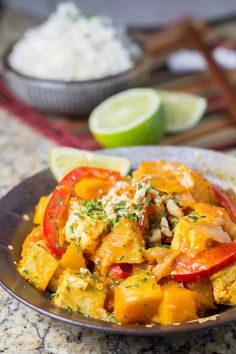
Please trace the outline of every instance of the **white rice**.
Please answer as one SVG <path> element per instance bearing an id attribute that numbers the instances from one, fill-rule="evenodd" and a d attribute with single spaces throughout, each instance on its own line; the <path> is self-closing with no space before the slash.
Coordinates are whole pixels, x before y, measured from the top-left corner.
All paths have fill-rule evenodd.
<path id="1" fill-rule="evenodd" d="M 82 14 L 78 8 L 74 3 L 67 2 L 58 5 L 56 12 L 51 15 L 45 23 L 38 27 L 26 31 L 23 37 L 15 46 L 9 58 L 11 66 L 20 73 L 37 78 L 70 81 L 76 80 L 80 81 L 94 79 L 116 74 L 131 68 L 133 64 L 129 52 L 117 34 L 116 30 L 108 18 L 101 16 L 94 16 L 90 17 Z"/>

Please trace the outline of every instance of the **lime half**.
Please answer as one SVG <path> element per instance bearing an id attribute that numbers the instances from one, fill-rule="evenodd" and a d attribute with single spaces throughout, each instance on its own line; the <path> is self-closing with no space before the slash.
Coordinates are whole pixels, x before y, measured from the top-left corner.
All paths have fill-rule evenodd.
<path id="1" fill-rule="evenodd" d="M 91 114 L 89 118 L 89 127 L 92 133 L 101 145 L 108 147 L 154 144 L 158 143 L 164 134 L 165 128 L 165 121 L 161 101 L 155 90 L 146 88 L 132 89 L 115 95 L 109 98 L 99 105 Z"/>
<path id="2" fill-rule="evenodd" d="M 193 127 L 193 126 L 197 124 L 204 114 L 207 106 L 207 102 L 205 98 L 185 93 L 176 92 L 161 90 L 156 90 L 162 101 L 165 115 L 166 123 L 166 132 L 173 133 L 183 131 Z"/>
<path id="3" fill-rule="evenodd" d="M 128 159 L 121 157 L 116 157 L 94 153 L 85 150 L 81 150 L 73 148 L 63 147 L 57 148 L 51 148 L 49 155 L 49 162 L 50 168 L 53 174 L 57 181 L 61 180 L 68 172 L 79 166 L 86 166 L 104 168 L 120 172 L 122 176 L 127 175 L 130 170 L 130 162 Z"/>

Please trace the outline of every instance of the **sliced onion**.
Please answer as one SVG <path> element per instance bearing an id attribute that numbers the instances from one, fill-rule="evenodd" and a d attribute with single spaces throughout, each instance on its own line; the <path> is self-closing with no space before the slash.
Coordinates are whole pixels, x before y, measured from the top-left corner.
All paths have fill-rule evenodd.
<path id="1" fill-rule="evenodd" d="M 198 231 L 205 234 L 207 239 L 208 238 L 211 239 L 219 243 L 227 243 L 232 242 L 232 241 L 229 235 L 219 226 L 210 227 L 203 225 L 196 225 Z"/>

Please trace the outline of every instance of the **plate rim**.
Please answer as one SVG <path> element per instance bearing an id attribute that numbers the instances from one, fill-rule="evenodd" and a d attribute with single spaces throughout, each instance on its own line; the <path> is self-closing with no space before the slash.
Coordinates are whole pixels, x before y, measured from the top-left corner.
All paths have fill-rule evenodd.
<path id="1" fill-rule="evenodd" d="M 84 323 L 81 319 L 76 320 L 69 317 L 71 316 L 66 317 L 61 314 L 57 314 L 36 306 L 29 301 L 25 300 L 3 283 L 0 273 L 0 286 L 9 294 L 14 298 L 28 307 L 43 315 L 65 323 L 109 334 L 144 336 L 166 336 L 171 334 L 175 335 L 181 333 L 188 333 L 211 328 L 228 323 L 236 321 L 236 307 L 230 307 L 224 312 L 235 314 L 235 316 L 227 318 L 222 318 L 222 313 L 217 314 L 215 321 L 211 320 L 211 316 L 209 316 L 209 321 L 207 318 L 201 322 L 195 321 L 186 322 L 179 325 L 172 325 L 164 326 L 155 324 L 151 327 L 147 327 L 144 325 L 119 325 L 104 321 L 86 317 L 82 315 L 78 315 L 87 320 Z M 105 153 L 113 151 L 115 153 L 122 150 L 123 152 L 128 149 L 147 148 L 169 148 L 177 150 L 187 149 L 193 152 L 199 151 L 203 153 L 205 152 L 209 153 L 209 151 L 216 156 L 218 155 L 225 156 L 223 153 L 204 149 L 187 147 L 159 146 L 135 146 L 137 147 L 126 148 L 104 149 L 97 151 L 100 153 Z M 4 200 L 14 193 L 30 180 L 35 179 L 37 175 L 44 175 L 46 179 L 47 174 L 51 174 L 49 169 L 45 169 L 23 180 L 6 193 L 0 200 L 0 209 Z M 236 163 L 236 159 L 234 156 L 226 155 L 232 159 L 232 161 Z M 0 254 L 3 246 L 0 243 Z M 22 277 L 22 284 L 23 286 L 25 281 Z M 6 209 L 6 211 L 11 211 Z M 17 273 L 16 268 L 15 271 Z"/>

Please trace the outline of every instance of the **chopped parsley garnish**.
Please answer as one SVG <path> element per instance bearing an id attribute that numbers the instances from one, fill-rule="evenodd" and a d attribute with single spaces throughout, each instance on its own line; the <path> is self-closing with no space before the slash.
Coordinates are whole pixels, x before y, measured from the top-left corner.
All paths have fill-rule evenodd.
<path id="1" fill-rule="evenodd" d="M 151 199 L 149 198 L 145 198 L 143 201 L 144 205 L 148 206 L 149 205 L 151 204 Z"/>
<path id="2" fill-rule="evenodd" d="M 113 313 L 111 314 L 110 314 L 109 318 L 111 322 L 116 323 L 117 321 L 114 313 Z"/>
<path id="3" fill-rule="evenodd" d="M 96 215 L 99 214 L 103 213 L 104 216 L 104 212 L 102 202 L 97 200 L 92 200 L 90 201 L 85 201 L 81 202 L 81 207 L 82 205 L 83 209 L 80 213 L 85 214 L 88 216 Z"/>
<path id="4" fill-rule="evenodd" d="M 144 278 L 139 280 L 141 281 L 141 282 L 145 284 L 146 282 L 147 284 L 148 278 Z"/>
<path id="5" fill-rule="evenodd" d="M 71 313 L 72 311 L 73 313 L 73 309 L 69 306 L 68 306 L 64 309 L 67 311 Z"/>
<path id="6" fill-rule="evenodd" d="M 56 243 L 55 247 L 58 249 L 61 249 L 61 244 L 60 243 Z"/>
<path id="7" fill-rule="evenodd" d="M 110 226 L 112 229 L 116 223 L 120 220 L 120 217 L 117 213 L 116 216 L 113 218 L 109 220 Z"/>
<path id="8" fill-rule="evenodd" d="M 57 195 L 56 200 L 61 206 L 64 206 L 64 202 L 62 201 L 60 197 L 59 198 Z"/>
<path id="9" fill-rule="evenodd" d="M 85 218 L 84 217 L 84 216 L 80 214 L 82 213 L 77 212 L 73 214 L 75 215 L 73 216 L 76 216 L 81 219 Z"/>
<path id="10" fill-rule="evenodd" d="M 95 274 L 91 273 L 89 273 L 88 276 L 89 279 L 96 279 L 97 277 Z"/>
<path id="11" fill-rule="evenodd" d="M 122 201 L 118 202 L 115 206 L 115 211 L 118 212 L 119 210 L 123 210 L 126 204 L 126 201 Z"/>
<path id="12" fill-rule="evenodd" d="M 188 218 L 194 222 L 196 222 L 198 219 L 199 218 L 195 215 L 192 214 L 188 215 Z"/>
<path id="13" fill-rule="evenodd" d="M 166 213 L 163 211 L 161 211 L 160 215 L 161 213 L 161 217 L 166 217 Z"/>
<path id="14" fill-rule="evenodd" d="M 74 234 L 74 227 L 72 223 L 70 226 L 69 224 L 69 228 L 72 234 L 73 232 Z"/>
<path id="15" fill-rule="evenodd" d="M 141 201 L 139 203 L 135 205 L 134 203 L 134 206 L 137 211 L 138 211 L 142 210 L 142 206 Z"/>
<path id="16" fill-rule="evenodd" d="M 133 287 L 137 288 L 140 286 L 137 284 L 131 284 L 133 285 L 129 285 L 125 286 L 125 288 L 129 288 Z"/>
<path id="17" fill-rule="evenodd" d="M 162 248 L 169 249 L 171 248 L 171 245 L 169 244 L 165 244 L 161 246 Z"/>

